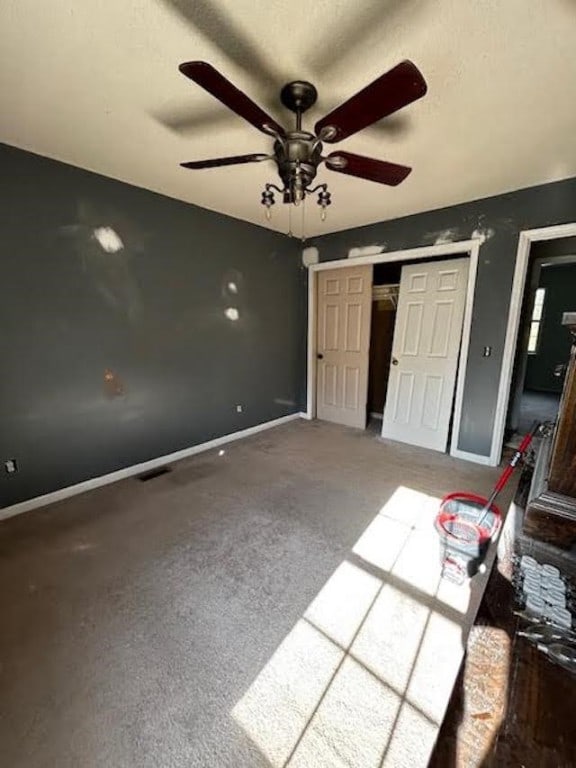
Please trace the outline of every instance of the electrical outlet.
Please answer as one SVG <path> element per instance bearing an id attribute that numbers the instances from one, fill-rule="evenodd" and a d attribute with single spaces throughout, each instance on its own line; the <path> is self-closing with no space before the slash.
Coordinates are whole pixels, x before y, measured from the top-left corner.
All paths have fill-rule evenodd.
<path id="1" fill-rule="evenodd" d="M 12 474 L 17 472 L 18 471 L 18 467 L 17 463 L 15 459 L 10 459 L 5 461 L 4 465 L 6 474 Z"/>
<path id="2" fill-rule="evenodd" d="M 243 409 L 242 405 L 238 405 L 236 406 L 236 410 L 238 413 L 242 413 Z"/>

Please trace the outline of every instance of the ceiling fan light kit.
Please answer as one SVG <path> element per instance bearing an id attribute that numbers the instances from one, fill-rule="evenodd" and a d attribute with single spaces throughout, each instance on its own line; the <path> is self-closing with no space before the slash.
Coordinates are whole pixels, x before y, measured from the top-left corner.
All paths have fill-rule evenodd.
<path id="1" fill-rule="evenodd" d="M 331 194 L 326 183 L 312 186 L 321 163 L 332 171 L 391 186 L 399 185 L 411 172 L 412 168 L 342 151 L 323 155 L 323 144 L 336 143 L 386 117 L 425 95 L 427 87 L 422 75 L 412 62 L 404 61 L 381 76 L 315 124 L 313 133 L 302 129 L 302 115 L 316 103 L 318 95 L 314 85 L 306 81 L 299 80 L 288 83 L 280 90 L 280 102 L 295 115 L 295 128 L 287 131 L 243 93 L 206 62 L 194 61 L 181 64 L 179 68 L 181 72 L 263 133 L 274 138 L 273 153 L 243 155 L 182 163 L 182 167 L 195 170 L 271 160 L 275 162 L 282 186 L 267 182 L 262 193 L 261 204 L 265 207 L 266 217 L 270 219 L 276 191 L 282 196 L 283 203 L 297 206 L 309 195 L 318 193 L 317 202 L 321 210 L 321 218 L 325 221 L 327 208 L 331 203 Z"/>

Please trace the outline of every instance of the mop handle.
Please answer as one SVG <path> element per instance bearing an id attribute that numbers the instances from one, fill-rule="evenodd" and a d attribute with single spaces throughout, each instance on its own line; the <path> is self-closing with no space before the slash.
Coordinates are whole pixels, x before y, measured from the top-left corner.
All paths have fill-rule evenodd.
<path id="1" fill-rule="evenodd" d="M 534 421 L 529 432 L 524 437 L 520 445 L 512 457 L 509 463 L 502 473 L 497 482 L 492 493 L 487 501 L 485 506 L 476 524 L 481 525 L 495 500 L 498 495 L 505 486 L 525 452 L 529 446 L 540 425 L 539 421 Z"/>

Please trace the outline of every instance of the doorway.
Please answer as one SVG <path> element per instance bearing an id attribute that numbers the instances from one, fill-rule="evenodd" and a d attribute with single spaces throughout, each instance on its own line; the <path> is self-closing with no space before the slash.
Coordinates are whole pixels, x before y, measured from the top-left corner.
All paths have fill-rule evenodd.
<path id="1" fill-rule="evenodd" d="M 515 393 L 513 383 L 516 378 L 515 364 L 518 360 L 519 331 L 521 327 L 521 314 L 525 292 L 531 247 L 536 243 L 553 241 L 565 238 L 576 237 L 576 221 L 521 232 L 519 237 L 506 332 L 495 419 L 490 458 L 491 465 L 497 465 L 500 460 L 509 423 L 510 409 L 513 405 Z"/>
<path id="2" fill-rule="evenodd" d="M 558 414 L 571 345 L 570 338 L 561 326 L 562 314 L 573 307 L 576 294 L 576 236 L 532 243 L 528 256 L 527 274 L 521 311 L 520 325 L 511 394 L 507 418 L 506 445 L 516 446 L 533 422 L 555 422 Z"/>
<path id="3" fill-rule="evenodd" d="M 384 437 L 446 452 L 451 422 L 454 439 L 459 425 L 464 378 L 464 364 L 467 358 L 473 295 L 479 245 L 477 240 L 370 257 L 367 264 L 355 264 L 365 259 L 316 266 L 316 296 L 312 295 L 310 305 L 316 324 L 309 322 L 309 341 L 313 341 L 315 353 L 312 364 L 318 376 L 309 376 L 309 384 L 316 381 L 317 418 L 362 428 L 377 423 Z M 453 438 L 450 453 L 459 455 Z M 397 312 L 399 299 L 402 305 L 399 318 Z"/>
<path id="4" fill-rule="evenodd" d="M 372 307 L 369 352 L 368 401 L 367 409 L 368 415 L 368 428 L 375 432 L 381 432 L 387 393 L 399 291 L 402 262 L 374 265 L 372 293 Z"/>

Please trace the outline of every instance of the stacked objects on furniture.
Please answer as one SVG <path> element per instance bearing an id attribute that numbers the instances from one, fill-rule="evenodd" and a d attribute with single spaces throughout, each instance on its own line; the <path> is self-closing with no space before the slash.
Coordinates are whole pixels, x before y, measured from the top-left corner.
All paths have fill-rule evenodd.
<path id="1" fill-rule="evenodd" d="M 516 614 L 531 624 L 528 628 L 517 633 L 534 644 L 555 663 L 572 672 L 576 672 L 576 634 L 572 633 L 573 615 L 572 589 L 568 581 L 556 566 L 538 563 L 532 556 L 524 555 L 518 560 L 515 576 L 518 600 L 522 609 Z"/>

